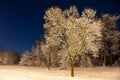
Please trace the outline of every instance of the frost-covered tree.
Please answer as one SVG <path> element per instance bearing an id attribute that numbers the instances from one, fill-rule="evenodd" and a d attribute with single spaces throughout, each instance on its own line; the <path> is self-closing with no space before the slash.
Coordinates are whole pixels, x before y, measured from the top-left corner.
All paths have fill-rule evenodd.
<path id="1" fill-rule="evenodd" d="M 7 65 L 13 65 L 18 64 L 18 63 L 20 59 L 20 57 L 18 53 L 14 51 L 10 50 L 11 51 L 3 52 L 2 59 L 2 64 Z"/>
<path id="2" fill-rule="evenodd" d="M 36 46 L 34 52 L 34 53 L 36 56 L 37 61 L 39 66 L 45 66 L 45 60 L 44 62 L 45 57 L 42 52 L 41 50 L 41 46 L 43 43 L 43 41 L 41 40 L 37 40 L 36 42 Z"/>
<path id="3" fill-rule="evenodd" d="M 50 58 L 58 55 L 55 53 L 58 53 L 54 51 L 56 50 L 53 51 L 53 47 L 56 46 L 56 47 L 59 46 L 59 45 L 61 41 L 60 37 L 58 36 L 61 35 L 61 31 L 63 30 L 59 29 L 60 27 L 64 22 L 63 19 L 64 21 L 63 17 L 64 18 L 62 14 L 62 10 L 61 9 L 56 7 L 54 7 L 50 8 L 50 9 L 46 11 L 44 18 L 46 22 L 44 25 L 44 29 L 46 30 L 45 33 L 45 39 L 46 43 L 45 41 L 45 46 L 43 46 L 44 52 L 47 57 L 46 56 L 48 63 L 48 69 L 53 63 L 51 62 L 55 59 L 52 58 Z M 57 55 L 52 55 L 55 54 Z M 57 57 L 56 58 L 57 60 Z"/>
<path id="4" fill-rule="evenodd" d="M 114 66 L 120 66 L 120 30 L 119 33 L 117 33 L 118 34 L 118 40 L 117 41 L 119 40 L 119 42 L 117 43 L 118 46 L 117 46 L 117 51 L 118 52 L 116 56 L 118 57 L 117 60 L 114 60 Z M 116 50 L 116 47 L 115 50 Z M 113 49 L 114 49 L 114 48 Z M 115 52 L 116 52 L 116 51 Z"/>
<path id="5" fill-rule="evenodd" d="M 73 20 L 70 19 L 70 21 L 68 21 L 68 25 L 65 26 L 67 26 L 66 31 L 64 35 L 65 35 L 65 44 L 69 59 L 71 67 L 71 76 L 74 76 L 74 65 L 76 58 L 78 55 L 82 55 L 87 52 L 90 51 L 92 52 L 95 57 L 98 52 L 100 47 L 101 33 L 102 24 L 100 20 L 96 20 L 95 18 L 95 14 L 96 12 L 94 10 L 90 9 L 86 9 L 82 12 L 82 16 L 77 19 L 73 17 Z M 70 17 L 71 19 L 71 16 Z"/>
<path id="6" fill-rule="evenodd" d="M 49 49 L 48 45 L 44 44 L 41 46 L 41 49 L 43 53 L 47 60 L 47 68 L 50 69 L 51 63 L 51 58 L 50 47 Z"/>
<path id="7" fill-rule="evenodd" d="M 107 14 L 103 14 L 102 17 L 102 22 L 104 23 L 104 27 L 102 31 L 102 36 L 103 34 L 102 40 L 103 44 L 102 42 L 101 53 L 104 57 L 103 64 L 104 67 L 106 64 L 107 56 L 110 56 L 111 59 L 109 59 L 110 61 L 109 62 L 113 65 L 114 62 L 112 58 L 113 58 L 113 56 L 119 53 L 120 53 L 119 44 L 119 31 L 117 29 L 117 22 L 120 17 L 120 16 L 113 15 Z"/>
<path id="8" fill-rule="evenodd" d="M 95 57 L 99 51 L 101 39 L 101 32 L 103 24 L 102 23 L 100 19 L 95 18 L 96 11 L 92 10 L 93 9 L 88 8 L 83 11 L 81 16 L 80 17 L 77 8 L 74 6 L 73 6 L 63 12 L 60 8 L 56 7 L 53 7 L 49 9 L 45 12 L 45 17 L 44 15 L 45 22 L 44 27 L 46 31 L 45 37 L 47 45 L 48 44 L 50 44 L 46 46 L 50 47 L 52 45 L 56 46 L 60 46 L 61 51 L 61 57 L 67 57 L 69 61 L 71 69 L 71 76 L 74 76 L 74 64 L 76 59 L 78 55 L 82 55 L 87 52 L 90 51 Z"/>
<path id="9" fill-rule="evenodd" d="M 22 55 L 21 60 L 19 64 L 21 65 L 34 66 L 46 66 L 46 58 L 44 54 L 43 55 L 42 47 L 44 44 L 44 42 L 42 38 L 38 39 L 40 40 L 36 40 L 36 46 L 35 47 L 33 46 L 31 50 L 31 52 L 27 51 L 25 51 Z"/>
<path id="10" fill-rule="evenodd" d="M 38 40 L 36 42 L 36 46 L 34 50 L 34 54 L 35 54 L 39 65 L 42 66 L 46 66 L 47 64 L 46 57 L 43 53 L 42 48 L 43 45 L 44 47 L 44 43 L 43 39 Z"/>
<path id="11" fill-rule="evenodd" d="M 42 45 L 41 44 L 41 49 L 43 54 L 45 57 L 47 61 L 47 66 L 49 70 L 50 68 L 51 67 L 58 67 L 59 65 L 59 60 L 57 54 L 59 48 L 57 48 L 59 47 L 54 45 L 50 45 L 46 43 Z"/>
<path id="12" fill-rule="evenodd" d="M 19 64 L 25 66 L 35 66 L 36 56 L 29 52 L 30 51 L 26 51 L 22 54 Z"/>

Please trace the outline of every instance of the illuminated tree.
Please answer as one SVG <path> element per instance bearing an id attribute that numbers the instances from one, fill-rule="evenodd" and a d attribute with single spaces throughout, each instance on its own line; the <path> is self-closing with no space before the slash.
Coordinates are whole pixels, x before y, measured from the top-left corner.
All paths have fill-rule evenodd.
<path id="1" fill-rule="evenodd" d="M 58 46 L 60 46 L 60 48 L 62 52 L 60 52 L 61 54 L 61 58 L 64 54 L 64 58 L 66 56 L 68 59 L 70 64 L 71 70 L 71 76 L 74 76 L 74 64 L 76 59 L 78 55 L 82 55 L 87 52 L 90 51 L 95 57 L 98 54 L 100 46 L 101 46 L 101 32 L 103 24 L 102 23 L 99 19 L 95 18 L 96 11 L 93 10 L 88 8 L 83 11 L 81 16 L 80 17 L 77 8 L 74 6 L 73 6 L 63 12 L 60 8 L 56 7 L 53 7 L 49 9 L 45 12 L 45 17 L 44 15 L 45 22 L 44 27 L 46 31 L 45 37 L 46 41 L 48 47 L 50 48 L 51 45 Z"/>
<path id="2" fill-rule="evenodd" d="M 46 22 L 44 25 L 44 29 L 46 30 L 45 33 L 45 42 L 46 40 L 44 47 L 43 45 L 43 50 L 46 56 L 48 63 L 48 70 L 50 67 L 50 65 L 54 64 L 51 62 L 55 59 L 51 58 L 53 56 L 57 56 L 57 54 L 56 54 L 54 49 L 53 51 L 53 47 L 57 46 L 55 47 L 59 46 L 59 45 L 61 41 L 60 37 L 58 36 L 61 35 L 61 31 L 63 31 L 59 29 L 60 27 L 64 22 L 63 19 L 64 21 L 63 17 L 64 18 L 62 15 L 62 10 L 60 8 L 55 7 L 51 8 L 50 9 L 46 11 L 44 18 Z M 53 55 L 54 54 L 56 55 Z M 57 60 L 57 57 L 56 58 Z"/>

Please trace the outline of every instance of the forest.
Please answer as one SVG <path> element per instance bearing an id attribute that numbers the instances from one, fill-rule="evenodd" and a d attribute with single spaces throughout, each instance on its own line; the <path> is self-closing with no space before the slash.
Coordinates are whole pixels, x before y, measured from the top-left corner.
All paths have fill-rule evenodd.
<path id="1" fill-rule="evenodd" d="M 104 14 L 99 15 L 101 16 L 96 16 L 97 12 L 98 11 L 90 8 L 85 8 L 80 14 L 77 9 L 76 6 L 70 6 L 70 8 L 65 10 L 60 9 L 62 8 L 56 7 L 52 7 L 45 11 L 43 18 L 45 22 L 43 25 L 44 30 L 44 34 L 40 39 L 35 41 L 36 42 L 36 46 L 32 46 L 31 52 L 29 51 L 24 51 L 21 55 L 13 50 L 5 51 L 0 46 L 0 65 L 11 65 L 28 66 L 45 67 L 49 70 L 52 68 L 58 68 L 61 70 L 66 70 L 70 68 L 72 78 L 74 75 L 74 68 L 79 67 L 92 67 L 97 66 L 106 67 L 120 67 L 120 32 L 118 28 L 118 21 L 120 17 L 120 15 L 112 15 L 108 13 Z"/>

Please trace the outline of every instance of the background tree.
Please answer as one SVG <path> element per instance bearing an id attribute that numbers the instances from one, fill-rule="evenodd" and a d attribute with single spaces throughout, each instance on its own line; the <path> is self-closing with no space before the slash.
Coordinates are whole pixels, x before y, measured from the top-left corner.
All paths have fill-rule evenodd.
<path id="1" fill-rule="evenodd" d="M 44 40 L 42 36 L 39 40 L 36 40 L 36 46 L 34 47 L 33 45 L 31 51 L 33 52 L 25 51 L 22 55 L 21 60 L 19 64 L 21 65 L 32 66 L 43 66 L 41 67 L 46 66 L 46 62 L 47 63 L 45 55 L 43 54 L 42 47 L 43 43 L 44 45 Z"/>
<path id="2" fill-rule="evenodd" d="M 108 59 L 111 65 L 113 65 L 114 61 L 113 59 L 115 55 L 119 53 L 120 52 L 119 47 L 119 31 L 117 29 L 117 22 L 120 17 L 120 16 L 113 15 L 107 14 L 103 14 L 102 17 L 102 22 L 104 23 L 104 27 L 102 33 L 103 37 L 102 40 L 103 44 L 102 42 L 103 46 L 101 48 L 101 55 L 102 53 L 104 57 L 103 62 L 103 66 L 105 67 L 107 59 L 107 57 L 110 59 Z"/>
<path id="3" fill-rule="evenodd" d="M 116 67 L 120 66 L 120 30 L 118 34 L 119 41 L 118 45 L 119 45 L 118 51 L 119 50 L 117 57 L 118 57 L 116 61 L 115 59 L 114 66 L 118 66 Z"/>
<path id="4" fill-rule="evenodd" d="M 56 7 L 53 7 L 51 8 L 45 12 L 45 14 L 44 18 L 46 23 L 44 25 L 44 29 L 46 30 L 45 33 L 45 42 L 46 40 L 44 48 L 42 49 L 44 49 L 44 53 L 49 57 L 47 57 L 48 63 L 48 69 L 49 67 L 52 63 L 50 62 L 54 60 L 53 57 L 53 56 L 57 56 L 58 54 L 55 53 L 55 49 L 53 52 L 53 47 L 55 46 L 59 46 L 59 45 L 61 41 L 59 35 L 56 34 L 60 34 L 61 36 L 61 31 L 63 30 L 59 29 L 58 29 L 62 24 L 63 26 L 64 20 L 63 22 L 64 19 L 62 18 L 64 18 L 62 14 L 62 10 L 61 9 Z M 55 54 L 57 55 L 52 55 Z"/>
<path id="5" fill-rule="evenodd" d="M 2 56 L 2 63 L 5 65 L 11 65 L 18 64 L 19 60 L 20 60 L 20 56 L 17 52 L 10 50 L 11 51 L 4 52 Z"/>
<path id="6" fill-rule="evenodd" d="M 37 57 L 28 51 L 26 51 L 22 54 L 19 64 L 25 66 L 37 66 L 35 64 L 36 58 Z"/>
<path id="7" fill-rule="evenodd" d="M 1 45 L 0 47 L 0 64 L 2 64 L 3 53 L 3 49 Z"/>
<path id="8" fill-rule="evenodd" d="M 59 61 L 57 53 L 59 48 L 58 47 L 58 46 L 53 45 L 49 45 L 45 43 L 45 45 L 44 43 L 41 47 L 41 51 L 42 49 L 43 54 L 47 60 L 47 66 L 49 70 L 50 68 L 51 67 L 58 67 L 59 65 Z"/>
<path id="9" fill-rule="evenodd" d="M 50 51 L 47 45 L 45 44 L 44 43 L 41 47 L 41 49 L 43 53 L 46 58 L 47 62 L 47 65 L 46 65 L 48 69 L 50 69 L 51 61 Z"/>
<path id="10" fill-rule="evenodd" d="M 3 52 L 3 49 L 1 45 L 0 48 L 0 53 Z"/>
<path id="11" fill-rule="evenodd" d="M 40 67 L 41 66 L 46 66 L 47 64 L 46 56 L 42 53 L 45 51 L 42 51 L 42 47 L 44 44 L 44 39 L 43 38 L 39 38 L 41 39 L 36 41 L 36 46 L 34 52 L 35 56 L 36 54 L 37 61 Z"/>

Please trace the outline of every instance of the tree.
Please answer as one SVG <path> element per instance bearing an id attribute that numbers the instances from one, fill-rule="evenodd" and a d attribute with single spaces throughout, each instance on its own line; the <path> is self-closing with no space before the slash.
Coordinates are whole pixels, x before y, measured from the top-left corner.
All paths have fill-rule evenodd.
<path id="1" fill-rule="evenodd" d="M 3 52 L 3 49 L 1 45 L 0 48 L 0 53 Z"/>
<path id="2" fill-rule="evenodd" d="M 20 60 L 20 56 L 17 52 L 10 50 L 11 51 L 4 52 L 2 56 L 2 63 L 6 65 L 11 65 L 18 64 L 19 60 Z"/>
<path id="3" fill-rule="evenodd" d="M 36 58 L 37 57 L 28 51 L 26 51 L 22 54 L 19 64 L 25 66 L 37 66 L 35 64 Z"/>
<path id="4" fill-rule="evenodd" d="M 58 59 L 59 61 L 57 53 L 59 48 L 57 48 L 59 47 L 54 45 L 50 45 L 46 43 L 42 45 L 41 44 L 41 49 L 43 54 L 47 60 L 47 67 L 49 70 L 51 66 L 54 67 L 55 67 L 59 66 L 59 62 Z M 43 56 L 42 55 L 42 57 L 43 57 Z"/>
<path id="5" fill-rule="evenodd" d="M 85 53 L 86 52 L 91 51 L 95 57 L 98 52 L 100 47 L 101 37 L 101 32 L 103 24 L 102 23 L 99 19 L 95 18 L 96 11 L 93 10 L 89 8 L 84 10 L 82 13 L 82 14 L 80 17 L 77 8 L 75 6 L 71 6 L 70 9 L 63 11 L 59 8 L 57 7 L 53 7 L 49 9 L 45 12 L 45 17 L 44 15 L 45 22 L 44 27 L 46 31 L 45 37 L 46 41 L 49 45 L 48 47 L 52 45 L 55 45 L 60 46 L 62 52 L 60 53 L 64 53 L 62 55 L 66 54 L 66 55 L 69 59 L 69 61 L 71 69 L 71 75 L 73 78 L 74 74 L 74 64 L 76 59 L 78 55 L 81 55 Z"/>
<path id="6" fill-rule="evenodd" d="M 3 53 L 3 49 L 0 45 L 0 64 L 2 64 Z"/>
<path id="7" fill-rule="evenodd" d="M 45 42 L 46 40 L 44 47 L 43 45 L 43 50 L 46 56 L 48 63 L 48 69 L 49 69 L 51 64 L 53 63 L 51 63 L 52 57 L 51 59 L 52 55 L 51 52 L 53 48 L 51 47 L 58 46 L 59 46 L 60 42 L 61 42 L 60 37 L 59 38 L 57 34 L 61 34 L 61 30 L 57 28 L 59 28 L 59 25 L 61 25 L 65 22 L 62 20 L 65 20 L 61 18 L 63 18 L 62 14 L 62 10 L 60 8 L 54 7 L 55 8 L 51 8 L 45 12 L 45 14 L 44 18 L 46 22 L 44 25 L 44 29 L 46 30 L 45 33 L 44 37 L 45 35 Z M 57 25 L 57 22 L 61 22 L 59 23 Z M 52 52 L 52 53 L 56 53 L 54 52 L 56 51 Z M 57 19 L 59 20 L 54 20 Z"/>
<path id="8" fill-rule="evenodd" d="M 37 61 L 40 66 L 46 66 L 47 64 L 46 56 L 45 56 L 43 52 L 45 51 L 42 51 L 42 46 L 44 46 L 44 39 L 43 38 L 39 38 L 41 39 L 36 41 L 36 46 L 34 52 L 35 56 L 36 54 Z"/>
<path id="9" fill-rule="evenodd" d="M 113 15 L 107 14 L 103 14 L 101 19 L 102 19 L 103 24 L 104 22 L 104 27 L 102 31 L 102 36 L 103 34 L 102 40 L 103 44 L 102 42 L 101 53 L 101 55 L 102 53 L 104 57 L 103 62 L 103 66 L 105 67 L 106 66 L 106 62 L 107 56 L 111 56 L 109 57 L 112 58 L 111 54 L 112 56 L 113 54 L 113 56 L 119 53 L 120 52 L 119 47 L 119 31 L 117 29 L 117 22 L 120 17 L 120 16 Z M 113 66 L 114 61 L 111 59 L 110 62 Z"/>
<path id="10" fill-rule="evenodd" d="M 50 69 L 51 61 L 50 49 L 49 48 L 46 44 L 43 44 L 41 47 L 41 49 L 43 53 L 47 60 L 47 68 Z"/>

